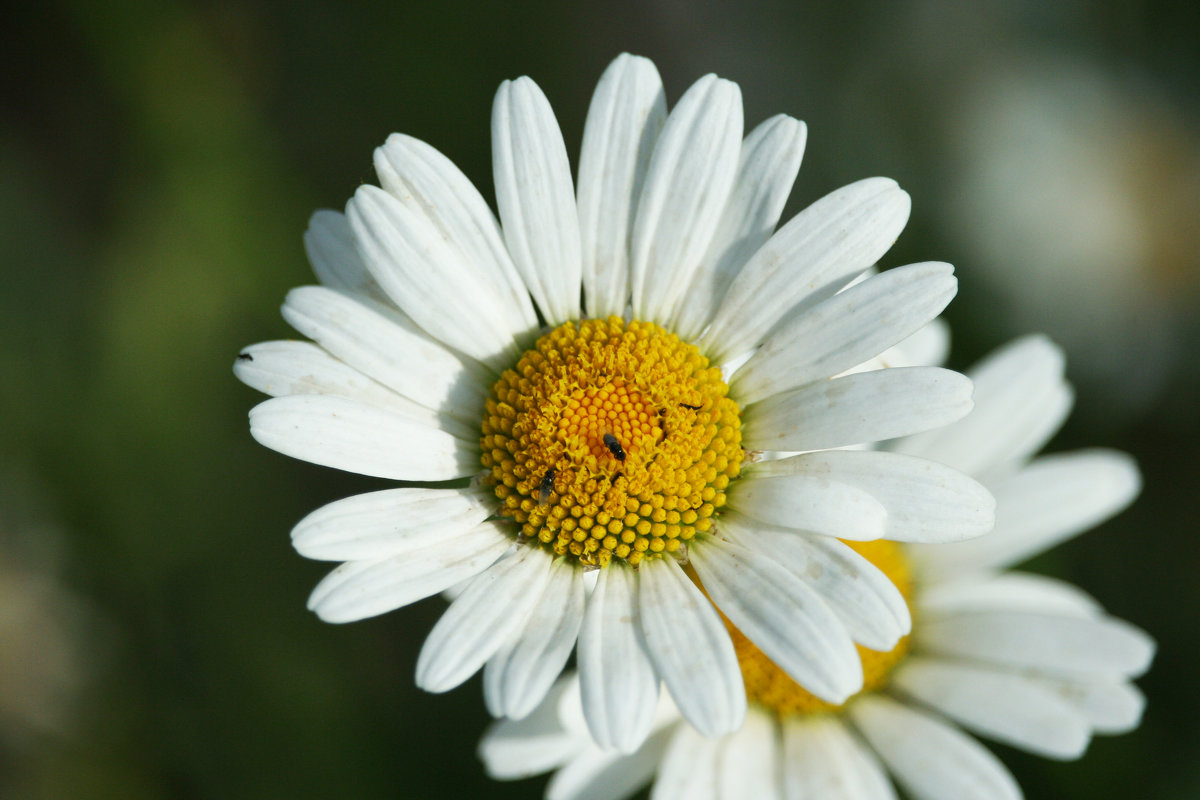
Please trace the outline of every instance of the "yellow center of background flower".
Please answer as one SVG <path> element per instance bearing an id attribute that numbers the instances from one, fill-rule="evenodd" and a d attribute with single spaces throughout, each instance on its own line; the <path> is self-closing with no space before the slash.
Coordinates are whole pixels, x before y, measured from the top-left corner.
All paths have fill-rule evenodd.
<path id="1" fill-rule="evenodd" d="M 713 515 L 725 504 L 725 489 L 741 468 L 740 412 L 719 372 L 696 348 L 654 324 L 611 317 L 566 323 L 543 335 L 494 385 L 482 425 L 482 462 L 503 505 L 499 513 L 518 522 L 522 536 L 539 542 L 557 554 L 573 556 L 585 565 L 605 566 L 614 556 L 635 565 L 648 556 L 677 551 L 683 543 L 711 527 Z"/>
<path id="2" fill-rule="evenodd" d="M 817 698 L 797 684 L 726 620 L 742 671 L 748 700 L 775 712 L 780 716 L 833 711 L 840 707 Z M 909 564 L 901 546 L 886 539 L 868 542 L 845 542 L 881 570 L 898 588 L 912 610 L 912 580 Z M 902 638 L 892 650 L 885 652 L 873 651 L 858 644 L 857 649 L 863 665 L 864 684 L 860 694 L 882 688 L 894 668 L 908 652 L 910 636 Z"/>

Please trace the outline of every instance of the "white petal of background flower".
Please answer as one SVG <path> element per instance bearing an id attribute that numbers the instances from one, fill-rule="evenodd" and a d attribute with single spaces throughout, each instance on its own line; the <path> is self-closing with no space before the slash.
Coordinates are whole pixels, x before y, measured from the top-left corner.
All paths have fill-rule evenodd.
<path id="1" fill-rule="evenodd" d="M 736 84 L 708 74 L 690 87 L 669 115 L 651 157 L 634 224 L 631 250 L 633 314 L 637 319 L 666 324 L 708 249 L 736 176 L 743 129 L 741 94 Z"/>
<path id="2" fill-rule="evenodd" d="M 713 736 L 735 731 L 742 724 L 746 711 L 746 698 L 741 673 L 728 633 L 711 603 L 687 577 L 680 566 L 672 559 L 656 559 L 641 565 L 638 576 L 638 616 L 647 653 L 683 716 L 704 735 Z"/>
<path id="3" fill-rule="evenodd" d="M 714 315 L 734 277 L 751 255 L 768 240 L 778 222 L 799 169 L 807 138 L 806 124 L 781 113 L 761 123 L 744 140 L 741 147 L 739 168 L 728 200 L 707 251 L 673 316 L 671 326 L 680 337 L 689 340 L 697 339 Z"/>
<path id="4" fill-rule="evenodd" d="M 999 760 L 976 740 L 934 717 L 878 695 L 862 697 L 847 708 L 859 730 L 882 759 L 903 788 L 917 800 L 1021 800 L 1022 793 L 1012 776 Z"/>
<path id="5" fill-rule="evenodd" d="M 946 307 L 958 289 L 951 265 L 932 262 L 894 268 L 850 287 L 797 314 L 789 315 L 766 338 L 754 354 L 731 378 L 731 390 L 744 406 L 783 391 L 836 375 L 855 366 L 915 333 Z"/>
<path id="6" fill-rule="evenodd" d="M 703 736 L 685 724 L 677 728 L 662 758 L 656 780 L 651 792 L 651 800 L 720 800 L 718 793 L 718 768 L 723 740 Z"/>
<path id="7" fill-rule="evenodd" d="M 708 595 L 727 618 L 769 658 L 794 680 L 816 696 L 828 702 L 841 703 L 863 687 L 862 663 L 852 641 L 839 619 L 814 590 L 804 583 L 798 575 L 789 571 L 768 556 L 738 545 L 714 539 L 707 547 L 693 549 L 691 561 Z"/>
<path id="8" fill-rule="evenodd" d="M 610 564 L 600 575 L 589 599 L 579 639 L 577 655 L 579 665 L 582 708 L 592 735 L 600 746 L 632 753 L 649 734 L 659 690 L 659 678 L 642 644 L 637 619 L 637 573 L 618 564 Z"/>
<path id="9" fill-rule="evenodd" d="M 876 757 L 862 745 L 840 720 L 833 716 L 819 715 L 808 718 L 787 719 L 782 724 L 782 772 L 786 800 L 808 800 L 813 797 L 825 800 L 895 800 L 896 796 L 891 784 Z"/>
<path id="10" fill-rule="evenodd" d="M 792 308 L 810 294 L 839 279 L 858 273 L 872 265 L 892 246 L 907 221 L 910 208 L 910 198 L 890 179 L 872 178 L 836 190 L 800 212 L 759 249 L 738 274 L 699 345 L 715 362 L 724 362 L 753 348 Z"/>
<path id="11" fill-rule="evenodd" d="M 552 110 L 540 88 L 531 79 L 524 77 L 502 83 L 494 99 L 492 121 L 493 169 L 497 201 L 504 237 L 514 262 L 548 324 L 553 325 L 580 317 L 581 261 L 580 231 L 568 157 L 562 136 Z"/>
<path id="12" fill-rule="evenodd" d="M 597 85 L 587 116 L 580 154 L 577 197 L 582 253 L 582 280 L 588 315 L 599 318 L 623 314 L 629 301 L 630 264 L 629 257 L 632 229 L 650 157 L 667 115 L 666 101 L 658 71 L 651 60 L 623 53 L 608 66 Z"/>
<path id="13" fill-rule="evenodd" d="M 723 800 L 737 798 L 754 798 L 758 800 L 782 800 L 777 773 L 779 742 L 774 718 L 756 709 L 749 709 L 745 723 L 740 730 L 724 738 L 718 754 L 717 775 L 717 797 Z"/>

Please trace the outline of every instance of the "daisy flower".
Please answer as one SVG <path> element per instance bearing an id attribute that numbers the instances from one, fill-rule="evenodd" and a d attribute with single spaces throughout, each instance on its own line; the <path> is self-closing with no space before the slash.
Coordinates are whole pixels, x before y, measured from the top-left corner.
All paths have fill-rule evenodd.
<path id="1" fill-rule="evenodd" d="M 662 683 L 686 719 L 707 734 L 739 729 L 747 706 L 733 641 L 696 578 L 742 631 L 815 695 L 837 703 L 862 688 L 854 641 L 888 648 L 909 630 L 908 608 L 891 581 L 839 539 L 940 542 L 980 535 L 993 525 L 993 500 L 979 484 L 954 470 L 909 455 L 839 449 L 927 430 L 957 419 L 971 408 L 971 383 L 958 373 L 932 367 L 880 369 L 879 356 L 935 318 L 957 290 L 951 267 L 936 262 L 900 267 L 860 280 L 893 243 L 907 219 L 910 198 L 889 179 L 867 179 L 835 191 L 774 231 L 800 162 L 807 129 L 786 115 L 769 119 L 744 137 L 738 86 L 710 75 L 691 86 L 668 116 L 659 75 L 651 62 L 625 54 L 604 72 L 588 112 L 575 189 L 561 133 L 546 98 L 528 77 L 502 84 L 494 100 L 492 135 L 498 222 L 479 192 L 445 156 L 421 141 L 395 134 L 374 154 L 381 187 L 361 186 L 342 213 L 318 211 L 304 240 L 320 285 L 292 290 L 282 309 L 287 322 L 313 342 L 268 342 L 245 349 L 234 366 L 241 380 L 275 397 L 251 410 L 251 435 L 268 447 L 313 463 L 386 479 L 437 483 L 358 495 L 319 509 L 295 526 L 292 542 L 304 557 L 344 562 L 316 587 L 308 604 L 324 621 L 345 622 L 379 615 L 455 586 L 462 588 L 419 653 L 416 681 L 431 692 L 452 690 L 483 667 L 486 704 L 494 715 L 522 718 L 547 694 L 576 645 L 586 719 L 598 742 L 630 751 L 646 737 Z M 801 452 L 771 472 L 743 469 L 765 450 Z M 748 531 L 737 544 L 711 535 L 717 518 Z"/>
<path id="2" fill-rule="evenodd" d="M 563 678 L 540 707 L 525 720 L 497 722 L 481 743 L 480 754 L 493 777 L 510 780 L 556 769 L 545 794 L 553 800 L 623 798 L 653 780 L 655 800 L 729 797 L 882 800 L 898 796 L 888 775 L 916 800 L 999 800 L 1022 796 L 1007 768 L 964 730 L 1043 756 L 1063 760 L 1081 757 L 1093 733 L 1127 732 L 1139 723 L 1144 700 L 1130 680 L 1148 668 L 1155 645 L 1142 630 L 1105 614 L 1095 600 L 1067 582 L 1006 569 L 1121 511 L 1139 491 L 1139 474 L 1128 455 L 1101 449 L 1030 458 L 1060 426 L 1072 401 L 1060 351 L 1042 336 L 1016 341 L 981 364 L 970 374 L 976 385 L 976 408 L 968 418 L 940 430 L 902 440 L 893 450 L 944 460 L 983 479 L 997 499 L 995 531 L 973 541 L 929 547 L 880 541 L 855 546 L 895 582 L 913 608 L 913 633 L 887 652 L 860 649 L 866 679 L 863 691 L 842 705 L 830 704 L 804 690 L 731 625 L 751 707 L 743 729 L 723 737 L 706 737 L 685 722 L 667 697 L 660 699 L 651 737 L 629 756 L 595 745 L 583 725 L 577 680 Z M 720 523 L 721 534 L 741 542 L 744 533 Z"/>

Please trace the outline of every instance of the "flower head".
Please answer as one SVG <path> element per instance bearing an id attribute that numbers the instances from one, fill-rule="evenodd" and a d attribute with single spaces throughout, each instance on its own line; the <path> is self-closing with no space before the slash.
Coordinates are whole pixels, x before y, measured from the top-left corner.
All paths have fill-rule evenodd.
<path id="1" fill-rule="evenodd" d="M 843 704 L 828 704 L 800 686 L 758 648 L 733 631 L 750 706 L 744 728 L 725 737 L 705 737 L 683 721 L 667 697 L 660 702 L 651 736 L 640 750 L 628 755 L 596 746 L 582 724 L 577 682 L 564 677 L 542 706 L 525 720 L 498 722 L 479 748 L 490 774 L 506 780 L 556 769 L 546 797 L 625 797 L 654 779 L 654 800 L 702 797 L 896 797 L 888 774 L 915 800 L 1018 799 L 1021 791 L 1000 761 L 961 729 L 1056 760 L 1080 757 L 1094 733 L 1118 733 L 1137 727 L 1144 700 L 1130 680 L 1148 668 L 1155 646 L 1142 630 L 1105 614 L 1097 602 L 1072 585 L 1042 576 L 1006 570 L 1011 565 L 1056 544 L 1121 510 L 1139 491 L 1138 471 L 1125 454 L 1097 449 L 1030 459 L 1060 425 L 1072 403 L 1059 350 L 1041 336 L 1017 340 L 972 371 L 977 390 L 975 411 L 964 420 L 936 431 L 900 440 L 892 449 L 942 459 L 983 478 L 998 500 L 996 531 L 977 539 L 934 547 L 877 542 L 859 548 L 894 582 L 911 605 L 916 620 L 911 635 L 886 652 L 860 649 L 866 680 L 863 691 Z"/>
<path id="2" fill-rule="evenodd" d="M 597 741 L 629 751 L 648 735 L 661 681 L 691 724 L 711 735 L 737 730 L 747 711 L 742 672 L 722 614 L 791 676 L 827 702 L 841 702 L 861 688 L 863 677 L 854 642 L 890 649 L 909 629 L 908 607 L 892 582 L 841 540 L 949 541 L 982 534 L 992 526 L 992 499 L 979 484 L 951 469 L 904 454 L 841 449 L 935 428 L 970 409 L 970 381 L 946 369 L 899 366 L 889 348 L 923 328 L 952 298 L 957 285 L 948 264 L 919 264 L 868 275 L 908 219 L 909 199 L 891 180 L 867 179 L 833 192 L 774 231 L 801 159 L 806 127 L 788 116 L 775 116 L 744 136 L 738 86 L 710 75 L 690 87 L 668 116 L 658 71 L 645 59 L 622 55 L 606 70 L 592 99 L 574 190 L 566 149 L 547 99 L 528 77 L 500 86 L 491 126 L 499 223 L 477 190 L 449 160 L 425 143 L 395 134 L 375 154 L 381 187 L 362 186 L 341 213 L 317 212 L 305 240 L 321 286 L 293 290 L 283 306 L 285 319 L 315 343 L 269 342 L 246 349 L 234 366 L 241 380 L 274 396 L 250 412 L 255 439 L 290 456 L 354 472 L 401 481 L 444 482 L 432 488 L 402 487 L 349 498 L 319 509 L 296 526 L 292 540 L 303 556 L 344 562 L 314 589 L 309 606 L 326 621 L 343 622 L 380 614 L 457 585 L 465 586 L 429 635 L 417 664 L 417 683 L 430 691 L 449 691 L 483 667 L 487 706 L 496 715 L 522 718 L 545 696 L 577 644 L 584 713 Z M 766 462 L 762 451 L 804 454 Z"/>

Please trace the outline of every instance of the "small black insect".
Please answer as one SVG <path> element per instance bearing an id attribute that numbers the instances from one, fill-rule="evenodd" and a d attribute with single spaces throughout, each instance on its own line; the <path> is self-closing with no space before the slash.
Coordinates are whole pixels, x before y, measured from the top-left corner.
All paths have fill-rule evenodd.
<path id="1" fill-rule="evenodd" d="M 610 452 L 616 459 L 623 462 L 626 458 L 625 452 L 620 443 L 612 433 L 605 433 L 602 440 Z"/>
<path id="2" fill-rule="evenodd" d="M 253 361 L 253 356 L 249 353 L 243 352 L 238 355 L 237 358 L 240 361 Z"/>
<path id="3" fill-rule="evenodd" d="M 693 405 L 684 403 L 680 403 L 679 406 L 692 410 L 697 410 L 701 409 L 702 405 Z"/>
<path id="4" fill-rule="evenodd" d="M 539 505 L 545 505 L 549 502 L 551 494 L 554 489 L 554 484 L 557 471 L 555 468 L 550 468 L 544 475 L 539 485 L 538 498 Z"/>

